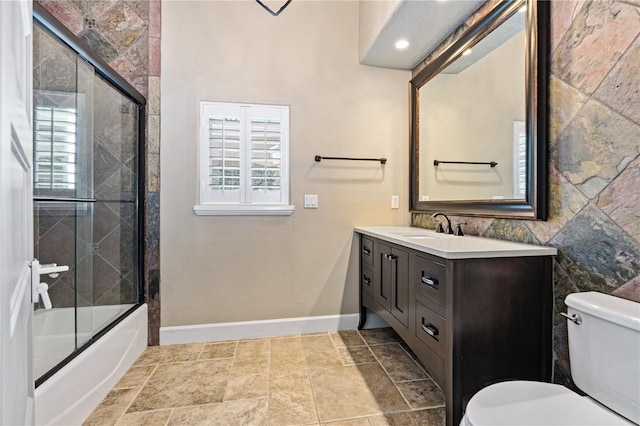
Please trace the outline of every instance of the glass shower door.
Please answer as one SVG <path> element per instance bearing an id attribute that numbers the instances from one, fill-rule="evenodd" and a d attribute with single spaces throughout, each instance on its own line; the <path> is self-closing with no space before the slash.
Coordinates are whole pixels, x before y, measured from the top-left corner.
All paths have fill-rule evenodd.
<path id="1" fill-rule="evenodd" d="M 138 282 L 139 276 L 137 203 L 138 195 L 138 106 L 99 76 L 94 76 L 94 161 L 95 203 L 93 301 L 93 331 L 94 335 L 137 303 L 138 299 Z"/>
<path id="2" fill-rule="evenodd" d="M 44 264 L 69 265 L 69 271 L 42 277 L 42 281 L 48 284 L 52 308 L 36 303 L 34 317 L 34 376 L 38 385 L 72 357 L 75 352 L 90 343 L 116 320 L 140 302 L 139 207 L 138 202 L 140 118 L 140 106 L 98 73 L 96 69 L 66 44 L 38 25 L 34 25 L 34 232 L 35 256 Z"/>
<path id="3" fill-rule="evenodd" d="M 92 118 L 91 109 L 93 68 L 66 46 L 38 27 L 34 26 L 34 219 L 35 255 L 43 265 L 50 264 L 69 266 L 68 272 L 41 276 L 41 282 L 48 284 L 52 309 L 40 304 L 35 304 L 34 321 L 34 377 L 40 377 L 74 352 L 80 344 L 77 324 L 85 321 L 82 317 L 86 313 L 76 310 L 78 306 L 90 306 L 91 297 L 83 299 L 86 289 L 90 289 L 93 274 L 90 260 L 93 234 Z"/>

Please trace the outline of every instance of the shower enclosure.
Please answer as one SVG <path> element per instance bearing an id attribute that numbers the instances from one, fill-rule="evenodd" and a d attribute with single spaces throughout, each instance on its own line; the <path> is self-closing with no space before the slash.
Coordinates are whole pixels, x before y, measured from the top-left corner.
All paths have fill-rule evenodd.
<path id="1" fill-rule="evenodd" d="M 46 283 L 51 304 L 45 303 L 46 295 L 35 305 L 33 355 L 34 377 L 38 386 L 97 339 L 142 302 L 142 222 L 144 111 L 145 99 L 40 7 L 34 14 L 34 85 L 33 121 L 34 135 L 34 231 L 35 257 L 44 265 L 69 266 L 67 271 L 42 275 L 41 282 Z"/>

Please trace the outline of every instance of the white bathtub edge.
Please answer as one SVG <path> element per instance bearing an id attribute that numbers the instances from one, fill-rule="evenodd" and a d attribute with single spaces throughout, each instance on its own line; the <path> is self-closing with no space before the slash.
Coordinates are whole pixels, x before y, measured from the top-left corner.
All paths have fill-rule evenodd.
<path id="1" fill-rule="evenodd" d="M 83 352 L 71 361 L 35 390 L 35 425 L 81 425 L 131 366 L 147 346 L 147 305 L 144 304 L 132 313 Z"/>
<path id="2" fill-rule="evenodd" d="M 355 330 L 358 324 L 359 314 L 344 314 L 280 319 L 253 321 L 204 324 L 180 326 L 168 326 L 160 328 L 160 345 L 178 344 L 255 338 L 276 337 L 311 333 L 330 332 L 344 330 Z M 366 328 L 385 327 L 389 326 L 379 317 L 370 311 L 367 315 Z"/>

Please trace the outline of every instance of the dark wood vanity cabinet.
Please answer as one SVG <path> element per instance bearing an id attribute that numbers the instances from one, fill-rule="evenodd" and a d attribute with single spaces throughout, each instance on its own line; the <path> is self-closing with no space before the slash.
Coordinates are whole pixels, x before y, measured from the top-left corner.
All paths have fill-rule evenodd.
<path id="1" fill-rule="evenodd" d="M 415 353 L 430 375 L 446 394 L 447 425 L 459 425 L 467 402 L 481 388 L 496 382 L 515 379 L 549 381 L 551 377 L 552 306 L 552 256 L 495 257 L 491 258 L 446 259 L 364 235 L 361 238 L 361 327 L 365 322 L 367 310 L 374 312 L 387 322 L 403 339 Z"/>
<path id="2" fill-rule="evenodd" d="M 409 282 L 409 255 L 407 251 L 397 247 L 378 242 L 374 244 L 374 257 L 373 280 L 374 297 L 375 301 L 394 317 L 403 327 L 408 328 L 409 296 L 408 292 Z"/>

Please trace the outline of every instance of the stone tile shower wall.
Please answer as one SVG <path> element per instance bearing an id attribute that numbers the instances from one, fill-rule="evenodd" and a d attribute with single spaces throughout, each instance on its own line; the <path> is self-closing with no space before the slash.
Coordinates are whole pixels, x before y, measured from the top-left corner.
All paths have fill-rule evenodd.
<path id="1" fill-rule="evenodd" d="M 149 345 L 159 345 L 160 310 L 159 273 L 159 168 L 160 138 L 160 43 L 161 7 L 160 0 L 40 0 L 41 4 L 69 29 L 88 44 L 96 54 L 108 63 L 132 85 L 147 98 L 146 122 L 146 191 L 144 203 L 146 212 L 144 249 L 145 259 L 144 295 L 149 308 Z M 107 217 L 105 223 L 116 221 Z"/>
<path id="2" fill-rule="evenodd" d="M 465 218 L 467 233 L 508 240 L 545 244 L 559 248 L 554 271 L 555 318 L 554 323 L 554 382 L 571 385 L 565 320 L 558 314 L 566 309 L 562 300 L 571 292 L 594 290 L 640 301 L 640 77 L 638 70 L 640 58 L 640 1 L 553 1 L 551 6 L 550 111 L 549 137 L 550 143 L 549 220 L 545 222 L 474 218 Z M 427 214 L 412 214 L 413 226 L 433 228 L 435 224 Z M 467 23 L 473 22 L 488 11 L 489 5 L 476 13 Z M 424 67 L 424 62 L 414 72 Z"/>

